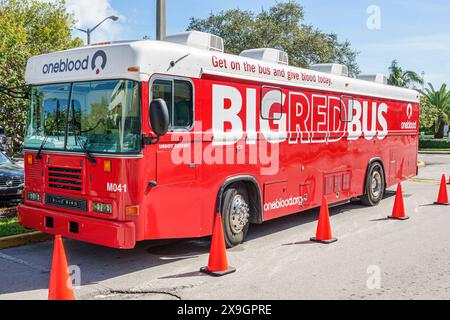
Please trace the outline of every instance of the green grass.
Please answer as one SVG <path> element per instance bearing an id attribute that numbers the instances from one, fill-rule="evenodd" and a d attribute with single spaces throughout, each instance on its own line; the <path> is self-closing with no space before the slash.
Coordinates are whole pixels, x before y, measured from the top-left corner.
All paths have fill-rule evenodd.
<path id="1" fill-rule="evenodd" d="M 26 229 L 19 225 L 18 220 L 17 218 L 0 218 L 0 238 L 10 236 L 22 234 L 31 232 L 29 231 L 31 230 Z"/>

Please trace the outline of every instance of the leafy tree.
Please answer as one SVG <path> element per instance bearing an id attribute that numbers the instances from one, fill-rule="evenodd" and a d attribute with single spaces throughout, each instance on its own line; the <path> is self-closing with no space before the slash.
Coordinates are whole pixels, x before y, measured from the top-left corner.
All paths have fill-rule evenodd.
<path id="1" fill-rule="evenodd" d="M 28 107 L 27 91 L 25 87 L 24 75 L 27 61 L 31 56 L 62 50 L 82 45 L 84 43 L 78 38 L 72 40 L 71 31 L 75 24 L 74 18 L 71 14 L 67 13 L 64 0 L 60 0 L 50 3 L 33 0 L 0 0 L 0 125 L 5 127 L 7 134 L 12 137 L 15 147 L 19 147 L 23 141 Z"/>
<path id="2" fill-rule="evenodd" d="M 404 70 L 398 65 L 398 61 L 394 60 L 389 68 L 390 72 L 390 76 L 388 80 L 388 84 L 391 85 L 405 88 L 409 88 L 417 84 L 423 85 L 423 80 L 417 73 L 412 71 Z"/>
<path id="3" fill-rule="evenodd" d="M 310 25 L 304 24 L 304 11 L 302 6 L 294 1 L 280 2 L 268 10 L 263 10 L 259 13 L 237 9 L 223 11 L 217 14 L 211 13 L 209 17 L 204 19 L 191 18 L 188 30 L 196 30 L 210 33 L 223 37 L 227 52 L 238 54 L 244 50 L 255 48 L 274 48 L 282 50 L 288 53 L 290 58 L 290 64 L 299 67 L 306 67 L 316 63 L 339 63 L 347 65 L 352 76 L 359 74 L 359 68 L 356 61 L 357 53 L 352 49 L 349 41 L 340 42 L 336 34 L 326 34 Z"/>
<path id="4" fill-rule="evenodd" d="M 435 138 L 440 139 L 444 138 L 444 126 L 448 123 L 450 116 L 450 90 L 448 91 L 445 83 L 440 88 L 437 92 L 431 83 L 429 83 L 427 88 L 419 91 L 423 96 L 424 103 L 422 113 L 426 112 L 431 120 L 434 120 L 434 124 Z"/>
<path id="5" fill-rule="evenodd" d="M 420 102 L 421 106 L 420 119 L 420 131 L 423 132 L 435 132 L 435 128 L 436 120 L 439 116 L 439 111 L 436 107 L 432 105 L 423 97 L 422 97 Z"/>

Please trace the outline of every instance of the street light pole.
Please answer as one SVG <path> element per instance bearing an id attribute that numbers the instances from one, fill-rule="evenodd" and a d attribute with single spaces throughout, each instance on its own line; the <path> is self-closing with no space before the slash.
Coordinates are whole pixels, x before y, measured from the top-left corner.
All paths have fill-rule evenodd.
<path id="1" fill-rule="evenodd" d="M 115 16 L 109 16 L 96 25 L 95 27 L 86 29 L 86 30 L 78 28 L 75 28 L 79 31 L 83 32 L 87 34 L 87 44 L 90 45 L 91 43 L 91 33 L 96 30 L 99 26 L 105 22 L 105 21 L 110 20 L 116 21 L 119 20 L 119 17 Z"/>
<path id="2" fill-rule="evenodd" d="M 157 15 L 156 38 L 158 40 L 162 40 L 165 38 L 166 34 L 166 0 L 157 0 L 156 7 L 157 5 L 156 11 Z"/>
<path id="3" fill-rule="evenodd" d="M 422 71 L 421 76 L 422 74 L 422 89 L 425 89 L 425 71 Z"/>

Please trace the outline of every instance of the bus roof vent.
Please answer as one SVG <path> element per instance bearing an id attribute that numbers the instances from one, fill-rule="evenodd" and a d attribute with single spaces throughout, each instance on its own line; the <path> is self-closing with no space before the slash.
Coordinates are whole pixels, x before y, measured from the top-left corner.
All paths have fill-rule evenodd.
<path id="1" fill-rule="evenodd" d="M 224 42 L 222 38 L 212 34 L 196 31 L 191 31 L 187 32 L 179 33 L 171 35 L 164 38 L 164 41 L 174 43 L 180 44 L 210 51 L 224 52 Z"/>
<path id="2" fill-rule="evenodd" d="M 388 79 L 386 75 L 377 73 L 379 74 L 361 74 L 357 76 L 357 79 L 378 83 L 386 85 L 388 84 Z"/>
<path id="3" fill-rule="evenodd" d="M 349 75 L 348 67 L 344 65 L 331 63 L 329 64 L 317 64 L 310 66 L 310 70 L 326 73 L 342 76 L 348 77 Z"/>
<path id="4" fill-rule="evenodd" d="M 269 48 L 260 48 L 258 49 L 253 49 L 242 51 L 240 54 L 241 57 L 245 57 L 264 61 L 269 62 L 285 65 L 289 65 L 289 57 L 287 53 L 283 51 L 275 49 Z"/>

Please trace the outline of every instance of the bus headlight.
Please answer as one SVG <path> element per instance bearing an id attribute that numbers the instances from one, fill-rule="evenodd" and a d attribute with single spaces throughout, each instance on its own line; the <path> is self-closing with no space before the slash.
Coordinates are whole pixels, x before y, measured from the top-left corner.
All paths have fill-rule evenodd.
<path id="1" fill-rule="evenodd" d="M 27 195 L 27 200 L 35 202 L 41 202 L 41 194 L 32 192 L 28 192 Z"/>
<path id="2" fill-rule="evenodd" d="M 112 214 L 112 205 L 110 204 L 106 204 L 102 203 L 94 202 L 93 207 L 94 212 L 99 213 L 108 214 Z"/>

